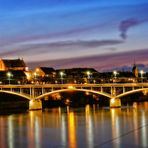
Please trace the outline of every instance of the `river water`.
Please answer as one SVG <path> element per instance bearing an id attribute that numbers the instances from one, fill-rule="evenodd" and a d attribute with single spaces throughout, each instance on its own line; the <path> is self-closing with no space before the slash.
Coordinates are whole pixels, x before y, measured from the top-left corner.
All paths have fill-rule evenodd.
<path id="1" fill-rule="evenodd" d="M 131 106 L 113 109 L 107 108 L 101 108 L 98 106 L 87 106 L 83 108 L 69 108 L 71 107 L 46 109 L 42 111 L 30 111 L 23 113 L 12 114 L 6 115 L 0 115 L 0 148 L 144 148 L 148 147 L 148 102 L 141 103 L 135 103 Z"/>

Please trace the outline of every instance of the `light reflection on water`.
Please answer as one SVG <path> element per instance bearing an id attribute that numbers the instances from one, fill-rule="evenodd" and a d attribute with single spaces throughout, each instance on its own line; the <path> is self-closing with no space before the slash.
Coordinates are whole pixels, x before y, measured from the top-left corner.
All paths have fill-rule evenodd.
<path id="1" fill-rule="evenodd" d="M 14 114 L 10 115 L 0 116 L 0 147 L 4 148 L 6 147 L 10 148 L 21 147 L 30 148 L 57 147 L 61 148 L 62 147 L 70 148 L 85 147 L 91 148 L 96 147 L 101 147 L 105 148 L 110 147 L 117 148 L 124 147 L 128 148 L 135 147 L 148 147 L 148 143 L 147 139 L 148 135 L 148 101 L 143 103 L 134 103 L 133 107 L 112 109 L 106 108 L 102 109 L 96 106 L 90 106 L 88 105 L 84 108 L 60 108 L 48 109 L 44 111 L 31 111 L 27 113 L 19 114 Z"/>

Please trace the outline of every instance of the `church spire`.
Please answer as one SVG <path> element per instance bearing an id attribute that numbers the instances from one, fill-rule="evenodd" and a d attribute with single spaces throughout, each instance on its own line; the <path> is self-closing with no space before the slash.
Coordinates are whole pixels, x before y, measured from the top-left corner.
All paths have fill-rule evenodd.
<path id="1" fill-rule="evenodd" d="M 139 71 L 135 61 L 135 56 L 134 59 L 134 66 L 133 64 L 132 72 L 135 78 L 136 77 L 137 79 Z"/>

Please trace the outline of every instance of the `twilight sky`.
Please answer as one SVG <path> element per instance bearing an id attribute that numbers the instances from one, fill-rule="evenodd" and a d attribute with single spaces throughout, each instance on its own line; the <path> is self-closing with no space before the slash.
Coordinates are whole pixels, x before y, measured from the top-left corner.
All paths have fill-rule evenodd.
<path id="1" fill-rule="evenodd" d="M 115 69 L 120 66 L 124 67 L 132 65 L 135 58 L 136 63 L 148 65 L 148 0 L 27 0 L 23 1 L 19 0 L 0 0 L 0 58 L 22 58 L 27 62 L 29 67 L 41 66 L 45 66 L 57 68 L 84 67 L 93 67 L 100 71 L 112 69 Z"/>

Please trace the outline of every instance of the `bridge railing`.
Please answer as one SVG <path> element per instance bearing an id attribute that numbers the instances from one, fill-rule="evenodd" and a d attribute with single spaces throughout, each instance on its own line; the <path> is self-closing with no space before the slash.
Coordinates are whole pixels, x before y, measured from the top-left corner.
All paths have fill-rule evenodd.
<path id="1" fill-rule="evenodd" d="M 34 98 L 46 93 L 51 92 L 58 90 L 70 89 L 77 90 L 75 89 L 83 90 L 81 89 L 90 91 L 91 90 L 95 92 L 99 92 L 113 96 L 116 96 L 124 93 L 130 91 L 143 88 L 148 88 L 148 83 L 107 83 L 103 84 L 36 84 L 18 85 L 0 85 L 0 90 L 3 91 L 8 91 L 17 93 L 26 95 L 27 97 L 29 96 L 32 98 Z"/>

